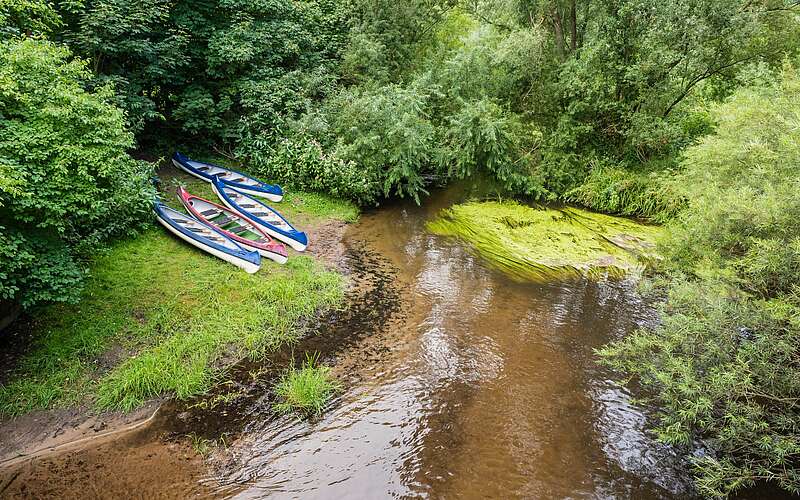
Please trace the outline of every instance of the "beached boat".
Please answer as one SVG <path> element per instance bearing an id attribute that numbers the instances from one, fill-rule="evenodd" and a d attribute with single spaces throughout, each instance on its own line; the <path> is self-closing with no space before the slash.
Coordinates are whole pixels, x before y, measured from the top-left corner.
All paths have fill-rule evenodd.
<path id="1" fill-rule="evenodd" d="M 157 201 L 153 206 L 154 211 L 159 222 L 171 232 L 188 243 L 217 257 L 241 268 L 249 273 L 255 273 L 261 267 L 261 258 L 258 252 L 246 250 L 230 239 L 191 216 L 173 209 Z"/>
<path id="2" fill-rule="evenodd" d="M 258 224 L 262 229 L 275 238 L 282 241 L 298 251 L 304 251 L 308 245 L 308 239 L 306 233 L 299 231 L 278 212 L 259 200 L 239 191 L 225 183 L 215 179 L 212 183 L 212 188 L 224 204 L 231 209 Z"/>
<path id="3" fill-rule="evenodd" d="M 176 152 L 173 156 L 172 161 L 174 165 L 190 174 L 207 182 L 211 182 L 213 178 L 218 178 L 227 184 L 241 192 L 256 196 L 263 197 L 274 202 L 280 202 L 283 197 L 283 191 L 280 186 L 268 184 L 238 171 L 217 165 L 193 160 L 180 153 Z"/>
<path id="4" fill-rule="evenodd" d="M 185 207 L 196 219 L 212 227 L 244 248 L 257 251 L 261 255 L 281 264 L 285 263 L 289 257 L 283 244 L 273 241 L 269 234 L 253 221 L 242 215 L 228 208 L 190 194 L 182 187 L 178 187 L 178 195 Z"/>

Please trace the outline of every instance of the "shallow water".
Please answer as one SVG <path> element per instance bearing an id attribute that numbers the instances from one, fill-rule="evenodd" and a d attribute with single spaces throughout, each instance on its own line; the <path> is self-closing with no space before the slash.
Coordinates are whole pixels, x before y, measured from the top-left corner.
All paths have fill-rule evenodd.
<path id="1" fill-rule="evenodd" d="M 123 497 L 346 498 L 683 498 L 691 494 L 686 468 L 673 451 L 656 443 L 643 431 L 647 414 L 632 402 L 633 394 L 613 381 L 613 374 L 598 365 L 592 350 L 656 320 L 653 304 L 642 300 L 633 283 L 622 281 L 575 281 L 549 285 L 519 284 L 483 264 L 460 242 L 428 234 L 424 223 L 458 198 L 458 189 L 436 195 L 423 208 L 409 203 L 379 209 L 348 229 L 343 266 L 352 280 L 349 309 L 330 313 L 311 326 L 314 335 L 260 363 L 238 365 L 228 383 L 221 384 L 211 396 L 186 403 L 168 403 L 159 413 L 158 422 L 140 433 L 89 449 L 29 462 L 22 468 L 0 475 L 0 496 L 79 498 Z M 343 387 L 320 418 L 306 420 L 272 411 L 275 375 L 307 352 L 319 352 Z M 186 446 L 186 434 L 225 443 L 226 452 L 215 454 L 210 473 Z M 223 394 L 237 394 L 229 403 L 207 405 Z"/>
<path id="2" fill-rule="evenodd" d="M 517 283 L 486 267 L 460 243 L 426 233 L 424 223 L 449 201 L 441 195 L 438 202 L 422 207 L 399 205 L 368 214 L 346 234 L 347 262 L 363 292 L 355 300 L 358 312 L 330 318 L 318 327 L 322 336 L 298 349 L 320 349 L 344 387 L 321 418 L 312 421 L 273 416 L 269 388 L 253 394 L 236 410 L 245 416 L 239 437 L 230 449 L 231 458 L 214 478 L 223 491 L 238 498 L 373 498 L 396 497 L 469 498 L 667 498 L 687 495 L 686 472 L 671 450 L 655 443 L 644 431 L 645 415 L 631 403 L 632 394 L 612 381 L 613 375 L 597 364 L 593 349 L 655 320 L 652 304 L 642 301 L 631 282 L 572 282 L 547 286 Z"/>

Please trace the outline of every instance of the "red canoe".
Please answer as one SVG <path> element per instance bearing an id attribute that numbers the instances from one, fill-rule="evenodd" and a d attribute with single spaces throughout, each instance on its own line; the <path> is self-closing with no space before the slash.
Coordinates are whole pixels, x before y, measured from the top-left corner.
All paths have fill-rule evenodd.
<path id="1" fill-rule="evenodd" d="M 178 187 L 178 195 L 186 209 L 195 217 L 246 248 L 257 251 L 263 256 L 282 264 L 287 261 L 288 255 L 284 245 L 273 241 L 271 237 L 256 224 L 248 219 L 224 206 L 211 202 L 188 193 L 183 187 Z"/>

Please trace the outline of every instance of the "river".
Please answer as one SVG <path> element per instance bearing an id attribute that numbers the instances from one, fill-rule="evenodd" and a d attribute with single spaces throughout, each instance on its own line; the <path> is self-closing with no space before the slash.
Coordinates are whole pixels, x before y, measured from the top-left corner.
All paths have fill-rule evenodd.
<path id="1" fill-rule="evenodd" d="M 252 365 L 238 368 L 238 400 L 212 409 L 169 404 L 158 427 L 179 436 L 190 430 L 213 440 L 223 439 L 227 448 L 213 457 L 211 471 L 160 486 L 152 478 L 140 477 L 141 485 L 169 496 L 207 495 L 240 498 L 376 498 L 399 497 L 448 498 L 679 498 L 689 494 L 686 466 L 673 450 L 657 443 L 645 431 L 646 411 L 632 402 L 636 396 L 615 382 L 614 374 L 597 364 L 593 349 L 656 321 L 653 304 L 642 298 L 631 281 L 578 281 L 540 285 L 515 282 L 486 266 L 461 243 L 427 233 L 424 223 L 455 199 L 450 193 L 441 193 L 423 206 L 400 202 L 366 214 L 346 232 L 343 267 L 352 277 L 351 310 L 326 315 L 313 329 L 317 335 L 263 366 Z M 307 351 L 319 351 L 343 386 L 321 417 L 308 420 L 274 413 L 271 386 L 275 372 L 291 354 L 298 359 Z M 150 441 L 140 438 L 108 453 L 128 453 L 127 448 Z M 136 475 L 136 463 L 128 463 L 119 477 Z M 130 484 L 116 493 L 130 492 Z"/>

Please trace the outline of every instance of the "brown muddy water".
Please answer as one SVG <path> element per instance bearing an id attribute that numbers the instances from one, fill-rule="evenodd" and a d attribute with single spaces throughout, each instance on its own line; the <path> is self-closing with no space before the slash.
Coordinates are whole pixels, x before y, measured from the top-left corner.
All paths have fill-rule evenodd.
<path id="1" fill-rule="evenodd" d="M 519 284 L 486 267 L 460 243 L 426 233 L 424 224 L 451 201 L 443 194 L 423 207 L 403 203 L 367 214 L 346 233 L 344 267 L 354 281 L 350 310 L 326 315 L 314 329 L 318 335 L 263 364 L 239 366 L 232 380 L 210 398 L 166 408 L 158 428 L 173 437 L 192 433 L 225 445 L 212 455 L 211 466 L 205 469 L 186 458 L 167 475 L 142 476 L 135 460 L 101 470 L 104 477 L 134 478 L 166 497 L 209 496 L 244 498 L 677 498 L 691 495 L 685 466 L 671 449 L 658 444 L 644 431 L 646 413 L 631 401 L 636 396 L 614 382 L 614 375 L 597 364 L 593 349 L 656 320 L 653 305 L 642 299 L 631 281 L 575 282 L 547 285 Z M 290 355 L 300 359 L 306 351 L 319 351 L 342 383 L 342 389 L 320 418 L 308 420 L 272 412 L 274 373 L 285 366 Z M 48 467 L 62 478 L 91 481 L 90 458 L 71 469 L 58 459 L 18 478 L 35 496 L 49 480 Z M 152 445 L 153 439 L 138 439 L 146 444 L 116 444 L 97 460 L 114 463 L 110 458 Z M 115 490 L 115 496 L 141 496 L 135 481 Z M 232 402 L 213 404 L 226 394 L 235 395 Z M 143 453 L 151 461 L 159 452 Z"/>

